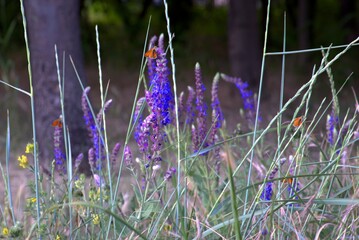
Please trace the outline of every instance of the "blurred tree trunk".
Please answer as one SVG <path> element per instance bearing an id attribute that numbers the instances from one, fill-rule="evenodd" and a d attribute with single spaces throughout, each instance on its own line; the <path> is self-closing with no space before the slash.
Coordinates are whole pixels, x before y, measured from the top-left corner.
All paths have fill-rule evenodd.
<path id="1" fill-rule="evenodd" d="M 354 0 L 340 0 L 340 21 L 342 21 L 343 28 L 346 30 L 346 41 L 350 41 L 354 40 L 357 36 L 358 28 L 356 20 L 356 1 Z"/>
<path id="2" fill-rule="evenodd" d="M 80 0 L 32 0 L 30 1 L 24 1 L 25 13 L 27 20 L 28 33 L 32 67 L 31 65 L 34 91 L 37 141 L 39 145 L 39 153 L 41 165 L 46 169 L 54 158 L 53 151 L 53 131 L 52 122 L 60 116 L 61 112 L 55 56 L 54 45 L 57 44 L 61 75 L 63 72 L 63 67 L 65 67 L 65 88 L 64 90 L 66 122 L 70 131 L 72 154 L 75 158 L 80 152 L 87 153 L 86 142 L 88 138 L 82 116 L 81 105 L 81 97 L 82 91 L 69 58 L 71 56 L 75 64 L 80 77 L 84 80 L 84 75 L 83 60 L 80 36 Z M 63 66 L 63 54 L 65 51 L 65 66 Z M 86 164 L 81 166 L 86 169 Z"/>
<path id="3" fill-rule="evenodd" d="M 297 27 L 299 41 L 298 41 L 300 50 L 301 49 L 308 49 L 310 45 L 309 42 L 309 19 L 309 6 L 310 4 L 308 0 L 301 0 L 299 1 L 298 12 L 298 29 Z"/>
<path id="4" fill-rule="evenodd" d="M 231 72 L 234 76 L 241 77 L 243 81 L 248 82 L 253 88 L 259 84 L 260 70 L 260 54 L 259 33 L 257 20 L 256 1 L 254 0 L 249 1 L 247 0 L 230 0 L 229 4 L 228 25 L 228 43 L 229 59 Z"/>
<path id="5" fill-rule="evenodd" d="M 313 42 L 314 34 L 314 22 L 316 7 L 316 0 L 299 0 L 298 3 L 297 26 L 297 32 L 299 49 L 306 49 L 310 48 Z M 300 64 L 305 64 L 309 59 L 308 60 L 309 55 L 307 54 L 300 54 L 299 56 L 299 60 Z"/>

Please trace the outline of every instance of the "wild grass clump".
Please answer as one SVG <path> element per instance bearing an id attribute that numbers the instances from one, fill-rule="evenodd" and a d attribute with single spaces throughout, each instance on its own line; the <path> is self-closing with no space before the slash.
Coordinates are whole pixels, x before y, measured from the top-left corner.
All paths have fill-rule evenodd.
<path id="1" fill-rule="evenodd" d="M 9 167 L 10 141 L 10 124 L 9 120 L 6 136 L 6 168 L 0 165 L 5 187 L 4 201 L 0 207 L 2 238 L 82 239 L 227 239 L 231 238 L 242 239 L 355 239 L 359 236 L 358 215 L 358 152 L 359 126 L 357 120 L 359 105 L 355 103 L 353 111 L 342 112 L 330 67 L 359 40 L 353 41 L 332 59 L 328 58 L 330 48 L 316 49 L 323 52 L 323 58 L 320 64 L 313 69 L 312 77 L 286 102 L 281 102 L 278 112 L 267 124 L 260 114 L 261 86 L 257 96 L 250 90 L 249 85 L 240 78 L 221 73 L 215 75 L 211 87 L 205 86 L 199 62 L 194 67 L 194 83 L 185 91 L 177 94 L 171 32 L 168 26 L 168 45 L 163 34 L 151 38 L 148 47 L 152 52 L 142 63 L 133 108 L 126 138 L 114 143 L 109 143 L 107 138 L 106 113 L 111 107 L 112 100 L 106 99 L 108 89 L 103 89 L 98 28 L 97 33 L 101 107 L 96 114 L 88 96 L 90 88 L 83 86 L 82 105 L 84 119 L 91 145 L 87 154 L 80 154 L 72 160 L 71 137 L 67 130 L 65 114 L 53 123 L 54 155 L 50 176 L 40 172 L 38 154 L 41 149 L 36 143 L 36 129 L 34 128 L 34 141 L 26 146 L 17 163 L 25 171 L 31 172 L 33 179 L 28 182 L 29 192 L 23 204 L 14 205 L 13 195 L 17 190 L 11 188 Z M 224 80 L 237 88 L 242 100 L 242 120 L 235 131 L 229 131 L 221 107 L 218 89 Z M 314 109 L 311 103 L 318 76 L 326 73 L 331 87 L 331 96 Z M 89 161 L 91 177 L 80 173 L 78 168 L 81 161 Z M 284 121 L 284 115 L 295 102 L 299 102 L 289 121 Z M 62 79 L 59 74 L 60 98 L 64 114 Z M 268 55 L 276 54 L 285 56 L 286 53 L 268 53 L 264 47 L 263 62 Z M 13 87 L 29 96 L 33 104 L 33 93 Z M 211 96 L 211 102 L 205 102 L 206 97 Z"/>

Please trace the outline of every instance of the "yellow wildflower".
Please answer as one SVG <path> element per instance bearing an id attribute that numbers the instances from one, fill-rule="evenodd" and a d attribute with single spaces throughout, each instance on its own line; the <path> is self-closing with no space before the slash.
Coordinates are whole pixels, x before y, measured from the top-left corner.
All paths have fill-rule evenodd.
<path id="1" fill-rule="evenodd" d="M 33 198 L 28 198 L 29 203 L 36 203 L 36 197 L 31 197 Z"/>
<path id="2" fill-rule="evenodd" d="M 32 143 L 28 143 L 26 146 L 25 154 L 26 153 L 31 153 L 31 155 L 34 151 L 34 144 Z"/>
<path id="3" fill-rule="evenodd" d="M 168 233 L 172 230 L 172 225 L 166 223 L 164 226 L 164 230 L 167 234 Z"/>
<path id="4" fill-rule="evenodd" d="M 18 157 L 19 166 L 23 168 L 27 168 L 29 163 L 28 160 L 28 158 L 24 155 Z"/>
<path id="5" fill-rule="evenodd" d="M 92 221 L 94 225 L 98 225 L 100 223 L 100 219 L 99 214 L 92 214 L 92 219 L 93 217 Z"/>
<path id="6" fill-rule="evenodd" d="M 59 236 L 57 233 L 56 238 L 56 240 L 61 240 L 60 234 Z"/>
<path id="7" fill-rule="evenodd" d="M 9 234 L 9 229 L 6 227 L 5 226 L 2 230 L 3 237 L 4 236 L 8 236 Z"/>

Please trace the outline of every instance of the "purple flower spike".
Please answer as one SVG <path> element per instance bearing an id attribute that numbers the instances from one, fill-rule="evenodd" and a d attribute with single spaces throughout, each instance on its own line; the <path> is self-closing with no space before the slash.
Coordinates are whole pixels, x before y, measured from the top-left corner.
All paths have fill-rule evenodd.
<path id="1" fill-rule="evenodd" d="M 188 97 L 186 103 L 186 114 L 187 112 L 186 124 L 191 125 L 193 124 L 194 120 L 195 112 L 194 114 L 193 107 L 193 101 L 195 97 L 195 92 L 193 88 L 189 86 L 188 87 Z"/>
<path id="2" fill-rule="evenodd" d="M 93 119 L 89 106 L 87 100 L 88 92 L 90 91 L 90 87 L 86 87 L 83 92 L 81 100 L 82 104 L 82 109 L 84 114 L 84 118 L 87 129 L 91 138 L 93 137 L 93 126 L 95 125 Z"/>
<path id="3" fill-rule="evenodd" d="M 327 132 L 327 139 L 330 145 L 333 146 L 335 142 L 336 134 L 336 128 L 335 130 L 336 125 L 338 122 L 338 117 L 336 117 L 334 111 L 332 111 L 332 112 L 327 118 L 326 128 Z"/>
<path id="4" fill-rule="evenodd" d="M 218 140 L 218 136 L 217 134 L 218 130 L 222 125 L 223 118 L 223 114 L 220 107 L 220 104 L 218 96 L 218 92 L 219 74 L 216 74 L 216 75 L 213 81 L 212 88 L 212 126 L 210 135 L 209 140 L 210 144 L 216 144 L 214 143 Z M 220 148 L 215 146 L 214 151 L 214 156 L 216 160 L 216 168 L 215 168 L 218 175 L 220 172 L 220 164 L 221 160 L 220 153 Z"/>
<path id="5" fill-rule="evenodd" d="M 260 198 L 263 200 L 268 201 L 270 201 L 272 197 L 273 193 L 273 191 L 272 187 L 273 183 L 271 182 L 267 182 L 263 191 Z"/>
<path id="6" fill-rule="evenodd" d="M 150 82 L 152 82 L 155 76 L 156 63 L 155 59 L 148 58 L 147 63 L 148 70 L 148 74 Z M 157 36 L 153 36 L 150 41 L 148 50 L 156 46 Z"/>
<path id="7" fill-rule="evenodd" d="M 64 164 L 66 159 L 66 157 L 62 150 L 62 128 L 59 126 L 55 126 L 54 129 L 54 136 L 53 134 L 54 142 L 54 155 L 56 167 L 56 170 L 60 171 L 64 173 L 66 172 Z"/>
<path id="8" fill-rule="evenodd" d="M 141 153 L 146 153 L 149 149 L 149 145 L 148 138 L 150 134 L 151 124 L 152 126 L 152 120 L 154 115 L 152 112 L 151 114 L 147 116 L 141 124 L 140 130 L 137 143 L 138 143 L 139 149 Z"/>
<path id="9" fill-rule="evenodd" d="M 206 123 L 207 107 L 204 101 L 204 97 L 205 87 L 202 80 L 202 76 L 200 67 L 199 63 L 196 63 L 195 70 L 195 75 L 196 93 L 196 97 L 197 117 L 197 121 L 198 133 L 197 137 L 198 139 L 198 143 L 201 144 L 204 142 L 206 135 Z M 206 147 L 206 143 L 202 146 Z"/>
<path id="10" fill-rule="evenodd" d="M 222 79 L 228 82 L 235 84 L 238 89 L 239 89 L 243 102 L 243 107 L 246 113 L 246 115 L 247 119 L 251 121 L 253 123 L 255 120 L 256 112 L 256 108 L 252 91 L 247 88 L 249 87 L 248 83 L 242 81 L 241 78 L 231 77 L 224 74 L 221 74 Z M 260 120 L 261 119 L 258 115 L 258 119 Z"/>
<path id="11" fill-rule="evenodd" d="M 216 123 L 215 124 L 213 128 L 219 129 L 222 125 L 222 121 L 224 120 L 222 111 L 220 107 L 220 102 L 218 96 L 218 87 L 219 79 L 219 74 L 216 74 L 216 75 L 213 81 L 212 88 L 212 93 L 211 91 L 212 97 L 212 105 L 211 103 L 212 109 L 212 113 L 213 111 L 212 118 L 212 124 Z"/>
<path id="12" fill-rule="evenodd" d="M 164 179 L 167 181 L 169 181 L 176 172 L 176 168 L 172 167 L 165 173 Z"/>
<path id="13" fill-rule="evenodd" d="M 100 134 L 97 128 L 87 100 L 87 96 L 90 89 L 88 86 L 84 91 L 82 97 L 82 111 L 83 109 L 85 123 L 87 128 L 93 145 L 93 149 L 95 158 L 94 161 L 95 161 L 95 165 L 94 165 L 96 169 L 99 169 L 101 165 L 101 160 L 105 157 L 103 149 L 104 142 L 101 139 Z M 111 104 L 111 100 L 109 100 L 105 105 L 103 110 Z M 102 114 L 99 114 L 98 117 L 102 119 Z"/>
<path id="14" fill-rule="evenodd" d="M 132 153 L 130 148 L 127 144 L 124 151 L 124 161 L 126 166 L 128 167 L 132 167 L 133 163 L 132 158 Z"/>
<path id="15" fill-rule="evenodd" d="M 163 54 L 165 52 L 164 41 L 164 34 L 162 34 L 164 33 L 160 34 L 158 41 L 158 46 L 159 52 L 160 50 Z"/>
<path id="16" fill-rule="evenodd" d="M 88 158 L 89 164 L 91 168 L 92 172 L 95 168 L 95 162 L 96 164 L 94 152 L 93 148 L 90 148 L 88 152 Z"/>
<path id="17" fill-rule="evenodd" d="M 196 128 L 193 124 L 191 127 L 192 144 L 193 152 L 197 152 L 199 149 L 198 150 L 199 146 L 198 137 Z"/>
<path id="18" fill-rule="evenodd" d="M 142 121 L 143 120 L 142 117 L 141 109 L 146 100 L 146 99 L 144 96 L 137 101 L 135 110 L 134 115 L 134 122 L 136 125 L 134 132 L 134 137 L 137 143 L 138 143 L 139 139 L 140 132 Z"/>
<path id="19" fill-rule="evenodd" d="M 171 118 L 170 114 L 174 108 L 174 100 L 171 85 L 168 77 L 169 73 L 169 70 L 167 66 L 167 60 L 163 51 L 159 46 L 158 53 L 159 56 L 156 60 L 157 67 L 156 68 L 156 77 L 152 83 L 152 97 L 155 103 L 155 107 L 160 110 L 161 116 L 157 116 L 161 118 L 161 124 L 165 126 L 171 122 Z"/>
<path id="20" fill-rule="evenodd" d="M 278 171 L 278 166 L 275 166 L 271 173 L 270 174 L 264 188 L 262 193 L 260 197 L 261 199 L 266 201 L 270 201 L 273 194 L 273 188 L 272 190 L 273 184 L 274 183 L 270 180 L 273 180 L 275 176 Z M 285 161 L 281 160 L 280 163 L 280 165 L 284 164 Z"/>
<path id="21" fill-rule="evenodd" d="M 102 115 L 103 117 L 104 112 L 106 112 L 112 103 L 112 99 L 111 99 L 107 101 L 106 101 L 103 107 L 97 115 L 97 118 L 96 118 L 99 125 L 101 125 L 102 119 Z"/>
<path id="22" fill-rule="evenodd" d="M 120 143 L 116 143 L 116 144 L 113 149 L 111 155 L 110 159 L 113 164 L 116 162 L 116 159 L 118 155 L 121 145 Z"/>
<path id="23" fill-rule="evenodd" d="M 97 187 L 103 187 L 105 186 L 105 182 L 104 181 L 98 174 L 94 174 L 93 176 L 95 184 Z"/>
<path id="24" fill-rule="evenodd" d="M 183 126 L 183 121 L 182 119 L 184 115 L 185 106 L 184 103 L 184 92 L 182 91 L 179 96 L 178 113 L 178 117 L 180 125 L 181 126 Z"/>
<path id="25" fill-rule="evenodd" d="M 84 156 L 83 153 L 81 153 L 76 157 L 75 162 L 75 169 L 79 169 L 78 168 L 80 165 L 82 161 Z"/>

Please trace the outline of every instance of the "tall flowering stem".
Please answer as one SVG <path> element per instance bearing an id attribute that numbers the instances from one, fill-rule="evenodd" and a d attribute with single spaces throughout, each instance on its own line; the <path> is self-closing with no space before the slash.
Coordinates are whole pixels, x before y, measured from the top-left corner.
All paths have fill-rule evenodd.
<path id="1" fill-rule="evenodd" d="M 271 200 L 273 193 L 273 183 L 272 181 L 277 173 L 279 169 L 276 165 L 269 175 L 268 178 L 267 182 L 266 182 L 262 193 L 260 197 L 262 200 L 269 201 Z M 285 157 L 284 159 L 281 159 L 280 164 L 281 166 L 286 161 Z"/>
<path id="2" fill-rule="evenodd" d="M 239 89 L 243 102 L 243 107 L 246 113 L 246 116 L 247 120 L 251 121 L 252 125 L 255 121 L 256 111 L 255 101 L 254 100 L 253 94 L 249 87 L 248 83 L 242 81 L 241 78 L 233 77 L 228 76 L 224 74 L 221 74 L 222 79 L 228 82 L 235 84 L 235 86 Z"/>
<path id="3" fill-rule="evenodd" d="M 186 124 L 190 126 L 193 124 L 195 115 L 193 108 L 193 101 L 196 95 L 194 89 L 192 87 L 188 86 L 188 95 L 186 103 Z"/>
<path id="4" fill-rule="evenodd" d="M 183 117 L 185 114 L 184 110 L 185 112 L 184 96 L 184 92 L 181 92 L 178 101 L 179 99 L 178 104 L 178 117 L 180 126 L 183 126 L 184 122 L 183 121 Z M 175 115 L 175 112 L 174 113 Z"/>
<path id="5" fill-rule="evenodd" d="M 54 155 L 56 167 L 56 170 L 60 171 L 63 173 L 67 172 L 66 171 L 66 167 L 64 163 L 65 163 L 66 157 L 62 150 L 62 127 L 59 126 L 61 125 L 58 125 L 54 127 L 54 136 L 53 134 L 54 142 Z"/>
<path id="6" fill-rule="evenodd" d="M 213 141 L 214 136 L 219 128 L 222 126 L 222 123 L 224 119 L 222 109 L 221 111 L 220 103 L 218 95 L 218 87 L 219 79 L 219 74 L 216 74 L 212 84 L 212 92 L 211 90 L 212 98 L 212 104 L 211 102 L 212 110 L 212 126 L 213 124 L 212 131 L 212 138 L 211 140 Z"/>
<path id="7" fill-rule="evenodd" d="M 207 106 L 205 102 L 204 101 L 204 94 L 205 90 L 206 90 L 202 80 L 202 75 L 199 63 L 196 63 L 195 68 L 195 75 L 196 95 L 196 101 L 197 115 L 196 119 L 197 123 L 197 130 L 198 132 L 197 136 L 198 140 L 197 142 L 205 147 L 208 146 L 204 143 L 207 131 L 206 124 L 207 110 Z"/>
<path id="8" fill-rule="evenodd" d="M 113 165 L 116 161 L 117 157 L 119 153 L 120 147 L 121 149 L 121 145 L 120 143 L 116 143 L 113 149 L 111 154 L 110 159 Z"/>
<path id="9" fill-rule="evenodd" d="M 210 137 L 210 144 L 215 144 L 216 141 L 218 141 L 218 136 L 217 134 L 218 130 L 222 125 L 223 119 L 224 121 L 223 113 L 220 106 L 220 103 L 218 95 L 218 87 L 220 76 L 219 74 L 216 74 L 212 84 L 212 92 L 211 90 L 212 97 L 212 104 L 211 102 L 212 110 L 212 127 Z M 215 168 L 217 173 L 217 176 L 219 176 L 220 170 L 220 164 L 221 160 L 220 151 L 220 147 L 215 147 L 214 152 L 214 157 L 216 160 L 215 164 Z M 218 182 L 219 178 L 218 180 L 217 178 L 217 184 Z"/>
<path id="10" fill-rule="evenodd" d="M 152 82 L 154 80 L 156 73 L 156 60 L 154 59 L 148 58 L 147 63 L 148 74 L 150 82 Z M 157 36 L 153 36 L 150 40 L 149 47 L 148 49 L 155 47 L 157 39 Z"/>
<path id="11" fill-rule="evenodd" d="M 171 123 L 171 118 L 170 114 L 174 108 L 174 100 L 170 83 L 168 76 L 169 76 L 169 70 L 167 64 L 166 54 L 165 53 L 163 44 L 164 40 L 164 36 L 162 33 L 159 38 L 159 46 L 157 51 L 158 57 L 156 60 L 156 72 L 157 80 L 156 77 L 152 83 L 153 85 L 152 94 L 152 98 L 156 99 L 156 106 L 160 110 L 162 119 L 161 121 L 164 126 Z"/>
<path id="12" fill-rule="evenodd" d="M 86 87 L 88 88 L 85 88 L 82 97 L 82 107 L 84 120 L 90 137 L 93 145 L 94 157 L 95 165 L 94 163 L 96 169 L 100 169 L 102 162 L 102 158 L 103 160 L 105 156 L 104 153 L 104 144 L 101 138 L 100 133 L 96 126 L 95 119 L 94 119 L 87 101 L 88 92 L 90 91 L 90 87 Z M 105 108 L 101 110 L 97 117 L 101 119 L 102 117 L 103 112 Z M 106 108 L 110 105 L 111 101 L 108 101 L 105 105 Z"/>
<path id="13" fill-rule="evenodd" d="M 134 131 L 134 136 L 135 140 L 139 145 L 139 137 L 141 129 L 141 125 L 143 120 L 143 115 L 141 111 L 142 108 L 144 103 L 145 103 L 146 99 L 145 97 L 140 97 L 142 98 L 139 98 L 136 104 L 136 106 L 134 114 L 134 121 L 133 119 L 135 126 L 136 124 Z"/>
<path id="14" fill-rule="evenodd" d="M 135 131 L 135 138 L 140 150 L 148 161 L 147 166 L 149 166 L 151 161 L 158 162 L 160 161 L 153 159 L 162 159 L 159 155 L 162 148 L 162 145 L 166 138 L 164 127 L 172 122 L 172 115 L 174 108 L 174 99 L 169 78 L 169 70 L 167 66 L 167 61 L 164 46 L 164 36 L 162 33 L 158 39 L 158 46 L 156 50 L 157 56 L 155 60 L 156 64 L 154 68 L 153 62 L 148 66 L 149 70 L 150 85 L 149 89 L 145 93 L 145 99 L 149 108 L 149 115 L 142 121 L 140 121 Z M 135 119 L 139 118 L 139 107 L 137 107 L 135 113 Z M 150 44 L 151 47 L 155 45 L 156 38 L 152 38 Z M 139 100 L 138 106 L 143 104 L 143 100 Z M 154 59 L 149 59 L 149 61 L 154 61 Z"/>
<path id="15" fill-rule="evenodd" d="M 330 115 L 328 115 L 327 120 L 326 126 L 327 134 L 327 140 L 330 145 L 333 146 L 335 142 L 336 134 L 336 126 L 338 122 L 338 118 L 335 114 L 334 108 Z"/>
<path id="16" fill-rule="evenodd" d="M 133 162 L 132 153 L 130 148 L 127 144 L 124 151 L 124 160 L 126 167 L 132 168 L 133 164 Z"/>
<path id="17" fill-rule="evenodd" d="M 194 152 L 197 152 L 199 149 L 198 137 L 196 128 L 193 124 L 191 127 L 192 146 Z"/>

